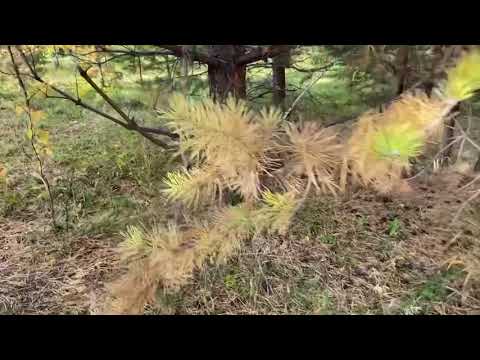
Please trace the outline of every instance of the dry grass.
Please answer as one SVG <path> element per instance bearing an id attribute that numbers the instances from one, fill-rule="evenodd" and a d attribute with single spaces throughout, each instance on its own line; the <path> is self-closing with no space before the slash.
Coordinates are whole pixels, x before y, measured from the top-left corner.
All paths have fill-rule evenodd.
<path id="1" fill-rule="evenodd" d="M 478 187 L 478 183 L 462 192 L 458 190 L 470 180 L 464 176 L 453 172 L 416 177 L 412 187 L 414 191 L 394 199 L 385 199 L 367 191 L 353 194 L 347 201 L 324 196 L 310 198 L 296 216 L 293 225 L 285 235 L 257 236 L 225 264 L 205 266 L 195 273 L 194 279 L 184 288 L 176 292 L 158 293 L 158 306 L 148 306 L 145 313 L 216 314 L 407 314 L 420 313 L 443 314 L 480 314 L 480 221 L 479 198 L 472 202 L 461 215 L 457 224 L 451 224 L 451 219 L 461 205 Z M 65 233 L 60 237 L 55 237 L 41 211 L 31 206 L 24 207 L 0 220 L 0 314 L 77 314 L 94 313 L 103 303 L 104 284 L 121 274 L 111 234 L 101 238 L 94 235 L 104 232 L 94 228 L 83 233 Z M 145 217 L 158 219 L 166 205 L 162 199 L 156 198 L 155 203 L 146 208 Z M 139 187 L 127 186 L 114 178 L 120 193 L 138 192 Z M 12 188 L 17 179 L 14 173 L 10 179 Z M 92 218 L 84 217 L 81 221 L 89 224 Z M 114 230 L 123 230 L 116 222 Z"/>
<path id="2" fill-rule="evenodd" d="M 149 308 L 148 313 L 211 314 L 417 314 L 474 314 L 480 311 L 478 266 L 479 217 L 465 215 L 461 224 L 449 226 L 453 212 L 468 197 L 468 193 L 458 193 L 458 187 L 464 179 L 460 176 L 442 174 L 433 178 L 430 183 L 416 182 L 417 193 L 393 201 L 379 197 L 369 191 L 363 191 L 352 196 L 348 201 L 338 201 L 333 198 L 311 199 L 297 216 L 288 236 L 257 237 L 225 266 L 204 268 L 189 286 L 176 294 L 159 294 L 159 308 Z M 476 221 L 469 229 L 464 225 L 467 221 Z M 401 225 L 396 229 L 391 225 L 396 222 Z M 461 235 L 451 242 L 461 228 Z"/>
<path id="3" fill-rule="evenodd" d="M 321 196 L 310 198 L 294 219 L 293 225 L 285 235 L 257 236 L 226 264 L 201 267 L 190 284 L 178 292 L 158 293 L 159 305 L 147 307 L 146 313 L 215 314 L 397 314 L 429 313 L 434 314 L 472 314 L 480 312 L 480 292 L 479 267 L 480 212 L 477 198 L 459 217 L 460 222 L 452 226 L 450 222 L 459 207 L 478 187 L 478 183 L 462 192 L 457 190 L 471 180 L 462 175 L 453 172 L 415 177 L 412 193 L 390 201 L 365 191 L 352 195 L 350 199 L 344 200 Z M 103 303 L 104 284 L 120 275 L 117 256 L 109 237 L 97 238 L 99 231 L 94 229 L 83 236 L 73 233 L 57 238 L 49 228 L 49 223 L 41 211 L 26 207 L 0 220 L 0 314 L 77 314 L 94 313 Z M 158 219 L 160 210 L 166 206 L 163 200 L 157 199 L 148 210 L 149 216 Z M 390 236 L 390 228 L 396 218 L 401 226 L 395 234 Z M 127 187 L 120 192 L 139 191 L 132 187 Z"/>
<path id="4" fill-rule="evenodd" d="M 117 260 L 110 243 L 104 239 L 87 238 L 65 239 L 55 239 L 54 234 L 50 232 L 43 232 L 38 223 L 0 220 L 0 314 L 86 314 L 95 306 L 95 298 L 99 295 L 105 280 L 112 275 L 112 270 L 116 267 Z"/>
<path id="5" fill-rule="evenodd" d="M 146 307 L 146 313 L 213 314 L 441 314 L 474 314 L 480 312 L 480 284 L 479 269 L 480 208 L 478 202 L 473 202 L 460 217 L 459 224 L 450 224 L 452 216 L 474 188 L 459 192 L 459 188 L 471 179 L 461 174 L 450 172 L 424 178 L 418 177 L 412 185 L 414 192 L 395 199 L 382 198 L 369 191 L 360 191 L 346 200 L 324 197 L 310 198 L 298 213 L 287 235 L 257 236 L 226 264 L 204 266 L 186 287 L 176 292 L 157 293 L 158 305 Z M 118 259 L 109 240 L 90 237 L 56 238 L 40 220 L 25 222 L 4 219 L 0 224 L 0 244 L 2 251 L 0 258 L 0 309 L 3 314 L 79 314 L 94 313 L 103 303 L 104 284 L 119 275 Z M 400 224 L 396 232 L 391 229 L 395 220 Z"/>

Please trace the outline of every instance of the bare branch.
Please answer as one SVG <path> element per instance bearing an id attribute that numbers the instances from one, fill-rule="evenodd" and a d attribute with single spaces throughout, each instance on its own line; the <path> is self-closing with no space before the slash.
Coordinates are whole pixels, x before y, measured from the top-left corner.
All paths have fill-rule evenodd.
<path id="1" fill-rule="evenodd" d="M 328 69 L 332 67 L 335 63 L 336 62 L 332 62 L 328 64 L 320 67 L 308 69 L 305 69 L 299 68 L 294 65 L 290 65 L 290 69 L 291 68 L 297 71 L 306 73 L 310 73 L 327 70 Z"/>
<path id="2" fill-rule="evenodd" d="M 317 78 L 313 79 L 310 84 L 306 87 L 294 101 L 290 107 L 285 114 L 283 118 L 285 120 L 288 118 L 298 102 L 305 94 L 307 92 L 314 86 L 316 82 L 318 82 L 323 75 L 323 71 Z"/>
<path id="3" fill-rule="evenodd" d="M 263 47 L 259 47 L 255 48 L 243 55 L 239 57 L 236 61 L 236 65 L 244 65 L 276 56 L 280 54 L 285 50 L 280 47 L 271 46 L 267 48 Z"/>
<path id="4" fill-rule="evenodd" d="M 77 70 L 78 70 L 80 75 L 107 103 L 125 120 L 128 124 L 133 125 L 134 121 L 130 118 L 123 111 L 105 92 L 97 86 L 97 84 L 92 80 L 90 76 L 88 76 L 87 72 L 79 66 L 77 66 Z"/>
<path id="5" fill-rule="evenodd" d="M 29 121 L 29 129 L 31 132 L 30 142 L 32 149 L 34 153 L 39 166 L 40 177 L 46 188 L 49 198 L 49 202 L 52 220 L 53 225 L 56 226 L 55 214 L 54 201 L 53 195 L 51 189 L 50 183 L 44 172 L 44 162 L 41 158 L 34 140 L 35 134 L 32 117 L 32 110 L 30 101 L 31 97 L 29 97 L 25 84 L 20 74 L 18 66 L 14 58 L 11 46 L 8 46 L 8 51 L 10 56 L 11 62 L 15 72 L 16 77 L 24 95 L 24 99 L 26 107 L 26 111 Z"/>
<path id="6" fill-rule="evenodd" d="M 75 104 L 82 107 L 103 117 L 112 121 L 128 130 L 132 130 L 137 132 L 155 144 L 164 148 L 169 148 L 170 146 L 166 143 L 152 136 L 150 133 L 168 136 L 173 139 L 177 139 L 178 135 L 171 133 L 169 130 L 161 128 L 154 129 L 140 126 L 135 122 L 133 118 L 129 118 L 121 109 L 121 108 L 110 99 L 93 81 L 83 69 L 79 68 L 81 70 L 80 74 L 104 99 L 125 121 L 125 122 L 94 107 L 86 103 L 81 99 L 77 98 L 58 88 L 45 82 L 30 64 L 25 54 L 20 47 L 16 47 L 17 49 L 30 71 L 32 78 L 48 87 L 56 92 L 60 96 L 51 96 L 46 93 L 46 98 L 59 98 L 71 101 Z"/>
<path id="7" fill-rule="evenodd" d="M 193 53 L 188 53 L 189 58 L 193 61 L 195 61 L 206 64 L 213 65 L 218 64 L 218 60 L 209 56 L 208 54 L 197 50 Z M 161 48 L 168 50 L 170 55 L 173 55 L 177 57 L 183 57 L 187 54 L 184 47 L 177 45 L 155 45 Z"/>

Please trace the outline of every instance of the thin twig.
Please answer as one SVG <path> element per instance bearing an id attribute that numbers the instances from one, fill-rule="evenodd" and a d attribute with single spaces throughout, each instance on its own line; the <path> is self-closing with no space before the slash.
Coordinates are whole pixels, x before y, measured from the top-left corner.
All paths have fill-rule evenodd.
<path id="1" fill-rule="evenodd" d="M 288 109 L 283 118 L 283 120 L 286 120 L 288 118 L 298 102 L 304 95 L 307 91 L 313 87 L 318 80 L 323 76 L 323 71 L 317 78 L 313 79 L 310 84 L 306 87 L 294 101 L 289 109 Z"/>
<path id="2" fill-rule="evenodd" d="M 61 96 L 51 96 L 46 93 L 46 98 L 60 98 L 71 101 L 77 105 L 82 107 L 99 115 L 112 121 L 126 129 L 136 131 L 155 144 L 164 148 L 170 148 L 170 145 L 151 135 L 150 133 L 168 136 L 173 139 L 177 139 L 179 137 L 167 129 L 161 128 L 154 129 L 140 126 L 132 119 L 127 116 L 118 105 L 113 102 L 93 81 L 83 69 L 80 74 L 109 104 L 126 122 L 116 118 L 86 103 L 81 99 L 77 97 L 77 98 L 58 88 L 45 82 L 35 70 L 32 66 L 23 52 L 20 46 L 16 46 L 17 50 L 23 59 L 30 71 L 30 77 L 52 89 Z"/>
<path id="3" fill-rule="evenodd" d="M 46 188 L 49 198 L 49 202 L 51 213 L 52 223 L 55 228 L 56 226 L 56 221 L 54 205 L 54 200 L 49 181 L 44 172 L 44 162 L 40 156 L 35 144 L 35 130 L 33 126 L 32 113 L 30 99 L 25 85 L 19 71 L 18 66 L 16 63 L 10 46 L 8 46 L 8 50 L 15 73 L 20 87 L 22 90 L 24 96 L 26 108 L 26 112 L 29 120 L 29 129 L 31 133 L 30 141 L 31 145 L 33 151 L 39 166 L 40 176 Z"/>
<path id="4" fill-rule="evenodd" d="M 452 223 L 455 223 L 460 215 L 469 203 L 479 196 L 480 194 L 480 190 L 478 190 L 464 202 L 457 212 L 452 221 Z"/>

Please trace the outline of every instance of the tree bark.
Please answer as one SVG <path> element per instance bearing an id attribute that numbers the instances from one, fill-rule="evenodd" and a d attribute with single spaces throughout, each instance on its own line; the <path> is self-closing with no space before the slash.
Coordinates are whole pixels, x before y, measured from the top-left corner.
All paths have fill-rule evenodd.
<path id="1" fill-rule="evenodd" d="M 246 97 L 246 77 L 247 73 L 246 68 L 248 64 L 258 61 L 274 57 L 279 54 L 279 50 L 277 46 L 262 46 L 228 45 L 210 45 L 206 46 L 206 50 L 197 48 L 192 52 L 190 46 L 170 45 L 156 45 L 169 53 L 164 53 L 148 52 L 149 55 L 159 54 L 166 55 L 173 55 L 177 57 L 189 57 L 191 61 L 195 61 L 208 65 L 208 77 L 211 97 L 217 102 L 224 102 L 229 95 L 233 95 L 236 99 L 242 99 Z M 146 52 L 139 53 L 130 52 L 134 55 L 144 55 Z"/>
<path id="2" fill-rule="evenodd" d="M 408 81 L 409 63 L 410 46 L 405 45 L 400 48 L 397 57 L 398 61 L 397 70 L 398 68 L 397 81 L 398 81 L 396 95 L 401 95 L 405 91 L 408 86 L 407 81 Z"/>
<path id="3" fill-rule="evenodd" d="M 275 106 L 279 107 L 283 111 L 285 111 L 286 85 L 286 81 L 285 68 L 289 65 L 290 59 L 290 50 L 288 45 L 280 45 L 277 47 L 281 53 L 273 58 L 272 75 L 273 98 L 273 102 Z"/>
<path id="4" fill-rule="evenodd" d="M 210 90 L 210 94 L 215 102 L 223 103 L 229 95 L 233 95 L 237 99 L 244 99 L 246 96 L 246 64 L 239 64 L 235 61 L 244 53 L 243 47 L 234 45 L 209 45 L 209 57 L 220 59 L 222 60 L 208 64 L 208 74 Z"/>

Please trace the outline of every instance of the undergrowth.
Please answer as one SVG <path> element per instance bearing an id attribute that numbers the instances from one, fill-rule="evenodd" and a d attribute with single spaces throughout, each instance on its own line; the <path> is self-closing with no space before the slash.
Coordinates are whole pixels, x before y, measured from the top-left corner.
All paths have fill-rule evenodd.
<path id="1" fill-rule="evenodd" d="M 447 270 L 433 275 L 420 262 L 409 264 L 416 231 L 410 220 L 397 212 L 378 219 L 374 210 L 353 208 L 349 218 L 345 218 L 343 197 L 361 188 L 388 195 L 412 192 L 404 178 L 409 172 L 411 159 L 417 157 L 430 143 L 438 140 L 444 115 L 459 101 L 469 98 L 479 83 L 470 76 L 479 65 L 473 56 L 453 71 L 443 93 L 431 98 L 407 94 L 383 113 L 368 112 L 361 117 L 350 138 L 345 141 L 333 131 L 312 122 L 288 123 L 276 109 L 255 111 L 244 103 L 231 101 L 222 106 L 206 101 L 193 101 L 175 95 L 165 110 L 169 127 L 181 135 L 179 154 L 190 161 L 185 169 L 140 138 L 73 107 L 50 106 L 40 124 L 48 134 L 54 150 L 46 168 L 52 179 L 58 224 L 56 239 L 83 237 L 124 239 L 117 252 L 122 258 L 124 275 L 117 273 L 103 311 L 109 313 L 171 312 L 176 313 L 429 313 L 456 294 L 448 289 L 462 274 L 477 279 L 476 256 L 451 260 L 461 263 L 462 271 Z M 44 187 L 31 175 L 31 155 L 22 138 L 23 126 L 5 115 L 1 151 L 3 180 L 0 204 L 3 217 L 41 218 L 46 209 Z M 139 111 L 145 104 L 137 85 L 124 99 L 112 89 L 109 93 L 119 101 L 129 100 L 131 109 Z M 475 216 L 471 217 L 461 245 L 470 250 L 475 227 Z M 414 268 L 389 275 L 390 266 Z M 337 105 L 349 113 L 355 113 L 344 100 Z M 475 295 L 476 280 L 465 285 Z M 403 281 L 416 289 L 407 295 Z M 151 111 L 144 111 L 148 121 L 155 121 Z M 326 82 L 317 91 L 328 91 Z"/>

